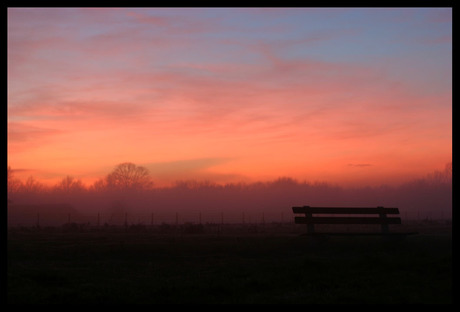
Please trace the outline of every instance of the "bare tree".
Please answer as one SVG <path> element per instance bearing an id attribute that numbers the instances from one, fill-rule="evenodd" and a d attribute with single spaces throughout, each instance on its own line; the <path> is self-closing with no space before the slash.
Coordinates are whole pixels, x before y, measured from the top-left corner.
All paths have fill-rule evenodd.
<path id="1" fill-rule="evenodd" d="M 114 170 L 114 171 L 107 176 L 107 186 L 120 189 L 143 189 L 151 187 L 153 183 L 152 182 L 148 171 L 145 167 L 139 166 L 129 162 L 125 162 L 118 165 Z"/>
<path id="2" fill-rule="evenodd" d="M 102 178 L 100 178 L 94 182 L 89 188 L 90 191 L 100 192 L 106 190 L 107 186 L 107 182 L 106 179 Z"/>
<path id="3" fill-rule="evenodd" d="M 56 190 L 67 192 L 67 193 L 75 191 L 80 191 L 84 190 L 84 186 L 80 179 L 75 179 L 75 178 L 71 176 L 67 176 L 61 180 L 55 187 Z"/>
<path id="4" fill-rule="evenodd" d="M 20 189 L 21 185 L 21 181 L 19 179 L 15 178 L 13 170 L 9 165 L 7 168 L 7 190 L 8 194 L 10 194 L 16 192 Z"/>
<path id="5" fill-rule="evenodd" d="M 452 183 L 452 163 L 450 162 L 445 165 L 445 169 L 442 171 L 435 171 L 427 175 L 427 176 L 426 180 L 430 183 L 438 184 L 447 183 Z"/>
<path id="6" fill-rule="evenodd" d="M 37 193 L 41 192 L 45 190 L 45 185 L 40 182 L 33 177 L 34 176 L 29 176 L 25 183 L 21 185 L 21 191 L 28 193 Z"/>
<path id="7" fill-rule="evenodd" d="M 452 178 L 452 162 L 450 162 L 446 164 L 445 167 L 445 173 L 451 180 Z"/>

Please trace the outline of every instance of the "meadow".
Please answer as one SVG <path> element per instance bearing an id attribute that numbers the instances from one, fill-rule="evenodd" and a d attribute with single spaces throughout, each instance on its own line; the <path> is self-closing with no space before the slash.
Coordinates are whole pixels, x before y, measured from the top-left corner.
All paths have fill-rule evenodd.
<path id="1" fill-rule="evenodd" d="M 452 233 L 450 224 L 417 224 L 412 227 L 420 233 L 401 240 L 387 240 L 379 236 L 333 237 L 323 240 L 317 240 L 301 235 L 305 227 L 279 224 L 253 225 L 246 224 L 218 228 L 198 227 L 180 228 L 170 227 L 116 227 L 93 229 L 74 226 L 47 228 L 9 228 L 7 240 L 7 304 L 35 303 L 50 304 L 165 304 L 176 303 L 215 304 L 287 304 L 436 303 L 452 303 Z"/>

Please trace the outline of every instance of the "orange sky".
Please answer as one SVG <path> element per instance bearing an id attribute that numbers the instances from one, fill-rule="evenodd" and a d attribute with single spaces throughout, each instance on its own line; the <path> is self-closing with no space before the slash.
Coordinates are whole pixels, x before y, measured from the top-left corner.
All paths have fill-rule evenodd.
<path id="1" fill-rule="evenodd" d="M 343 185 L 397 183 L 443 168 L 452 158 L 452 26 L 451 9 L 193 9 L 10 9 L 8 13 L 8 165 L 14 169 L 17 177 L 24 179 L 31 175 L 44 182 L 54 183 L 69 174 L 88 184 L 110 172 L 117 164 L 128 161 L 148 168 L 157 186 L 180 179 L 206 179 L 220 183 L 272 179 L 283 176 L 310 181 L 325 181 Z"/>

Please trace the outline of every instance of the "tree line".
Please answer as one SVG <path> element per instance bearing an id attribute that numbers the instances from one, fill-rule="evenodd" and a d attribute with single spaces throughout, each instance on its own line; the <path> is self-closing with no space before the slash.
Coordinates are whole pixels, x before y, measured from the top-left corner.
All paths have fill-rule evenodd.
<path id="1" fill-rule="evenodd" d="M 105 177 L 98 180 L 88 187 L 85 186 L 82 181 L 71 176 L 66 176 L 54 186 L 50 187 L 47 186 L 31 176 L 24 182 L 14 177 L 14 170 L 8 165 L 7 176 L 8 194 L 17 193 L 17 192 L 26 193 L 49 191 L 78 192 L 86 190 L 93 191 L 97 191 L 105 189 L 118 190 L 147 189 L 153 187 L 153 182 L 146 167 L 138 166 L 129 162 L 125 162 L 116 166 L 114 170 Z"/>
<path id="2" fill-rule="evenodd" d="M 118 212 L 127 211 L 134 213 L 197 211 L 203 212 L 230 211 L 245 211 L 273 213 L 279 215 L 284 212 L 288 215 L 291 206 L 299 205 L 326 206 L 390 206 L 399 207 L 401 211 L 414 215 L 449 218 L 452 212 L 452 163 L 447 164 L 443 170 L 430 173 L 424 177 L 396 186 L 383 185 L 374 187 L 345 188 L 324 182 L 303 182 L 287 177 L 265 182 L 217 184 L 209 181 L 177 181 L 172 187 L 156 188 L 147 169 L 128 162 L 116 166 L 112 172 L 89 186 L 85 186 L 80 179 L 67 176 L 50 188 L 31 176 L 24 183 L 14 177 L 14 171 L 8 166 L 8 205 L 69 203 L 81 212 Z"/>
<path id="3" fill-rule="evenodd" d="M 47 186 L 32 176 L 29 176 L 24 182 L 14 177 L 14 171 L 9 165 L 7 171 L 7 182 L 8 194 L 21 193 L 34 193 L 50 191 L 71 192 L 93 191 L 116 190 L 121 191 L 148 190 L 154 188 L 154 182 L 148 171 L 145 167 L 136 165 L 130 162 L 125 162 L 116 166 L 113 171 L 104 177 L 99 179 L 89 186 L 86 186 L 81 180 L 68 175 L 61 179 L 58 183 L 51 187 Z M 230 188 L 247 187 L 252 188 L 259 187 L 263 185 L 275 184 L 289 186 L 293 186 L 297 184 L 309 184 L 309 182 L 300 182 L 294 179 L 287 177 L 282 177 L 270 182 L 257 182 L 249 184 L 239 183 L 231 183 L 223 186 L 209 181 L 183 180 L 179 180 L 171 187 L 176 188 L 196 189 L 205 187 L 225 187 Z M 438 170 L 428 174 L 424 178 L 416 179 L 405 184 L 428 184 L 432 185 L 441 184 L 448 184 L 452 183 L 452 163 L 448 163 L 442 171 Z M 314 186 L 331 187 L 327 182 L 314 182 Z"/>

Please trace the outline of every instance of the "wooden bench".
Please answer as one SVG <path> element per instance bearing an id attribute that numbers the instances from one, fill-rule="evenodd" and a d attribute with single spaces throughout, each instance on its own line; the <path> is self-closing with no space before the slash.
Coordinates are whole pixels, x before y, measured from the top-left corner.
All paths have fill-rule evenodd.
<path id="1" fill-rule="evenodd" d="M 401 219 L 399 216 L 399 209 L 395 208 L 373 207 L 369 208 L 359 207 L 315 207 L 305 206 L 301 207 L 292 207 L 293 214 L 302 214 L 305 216 L 295 216 L 295 224 L 307 224 L 307 235 L 382 235 L 409 235 L 414 233 L 390 232 L 389 227 L 390 224 L 401 224 Z M 368 232 L 315 232 L 315 225 L 319 224 L 337 224 L 348 225 L 352 224 L 363 225 L 380 225 L 380 231 Z"/>

